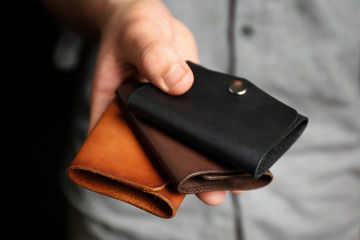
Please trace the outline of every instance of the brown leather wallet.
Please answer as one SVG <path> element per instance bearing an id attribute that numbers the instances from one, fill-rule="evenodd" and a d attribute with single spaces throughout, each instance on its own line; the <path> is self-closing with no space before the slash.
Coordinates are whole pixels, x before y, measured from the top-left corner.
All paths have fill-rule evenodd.
<path id="1" fill-rule="evenodd" d="M 185 196 L 179 193 L 171 186 L 168 178 L 158 166 L 158 164 L 150 159 L 144 151 L 126 122 L 123 114 L 116 101 L 113 101 L 106 110 L 91 133 L 87 138 L 67 170 L 68 177 L 80 186 L 101 194 L 126 202 L 157 216 L 165 218 L 170 218 L 174 217 Z"/>
<path id="2" fill-rule="evenodd" d="M 147 121 L 131 113 L 125 106 L 127 99 L 138 85 L 136 82 L 128 82 L 121 87 L 117 91 L 119 103 L 130 125 L 138 136 L 139 141 L 144 144 L 144 149 L 147 149 L 156 159 L 170 178 L 179 193 L 195 193 L 211 191 L 228 190 L 251 190 L 260 188 L 266 186 L 272 181 L 273 177 L 270 171 L 266 171 L 263 175 L 257 178 L 243 170 L 226 165 L 213 160 L 204 153 L 199 150 L 189 146 L 185 143 L 176 138 L 172 137 Z"/>

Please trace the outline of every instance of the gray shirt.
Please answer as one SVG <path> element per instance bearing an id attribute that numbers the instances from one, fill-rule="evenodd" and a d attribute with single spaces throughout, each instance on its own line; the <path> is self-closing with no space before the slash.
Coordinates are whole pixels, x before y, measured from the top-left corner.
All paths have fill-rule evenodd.
<path id="1" fill-rule="evenodd" d="M 356 240 L 360 239 L 360 51 L 360 0 L 242 0 L 236 1 L 202 0 L 164 0 L 172 14 L 187 25 L 193 33 L 197 43 L 201 64 L 211 69 L 231 73 L 248 79 L 272 95 L 309 117 L 310 122 L 302 137 L 271 169 L 275 177 L 273 182 L 265 188 L 248 192 L 234 199 L 229 192 L 224 203 L 216 207 L 207 206 L 191 195 L 186 197 L 175 218 L 168 220 L 158 218 L 122 202 L 99 195 L 77 187 L 67 181 L 64 182 L 64 190 L 67 197 L 83 215 L 84 224 L 89 231 L 100 239 L 222 239 L 237 239 L 237 230 L 241 229 L 245 240 L 313 239 Z M 87 114 L 78 117 L 76 128 L 83 134 L 74 134 L 74 150 L 80 146 L 85 136 Z"/>

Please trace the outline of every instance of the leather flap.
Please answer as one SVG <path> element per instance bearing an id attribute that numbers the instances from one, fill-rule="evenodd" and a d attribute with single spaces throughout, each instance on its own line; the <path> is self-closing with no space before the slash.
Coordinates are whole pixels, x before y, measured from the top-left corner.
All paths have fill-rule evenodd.
<path id="1" fill-rule="evenodd" d="M 167 179 L 145 153 L 125 121 L 117 103 L 114 100 L 109 106 L 80 149 L 67 171 L 68 176 L 77 184 L 88 189 L 129 203 L 161 217 L 169 218 L 174 216 L 177 209 L 183 200 L 184 196 L 169 188 Z"/>
<path id="2" fill-rule="evenodd" d="M 79 151 L 72 164 L 72 168 L 85 169 L 91 170 L 95 167 L 98 174 L 111 177 L 112 179 L 121 181 L 149 191 L 157 191 L 162 189 L 168 181 L 158 174 L 158 170 L 153 163 L 149 159 L 138 142 L 122 116 L 119 108 L 115 102 L 112 102 L 108 109 L 104 114 L 101 120 L 101 124 L 98 124 L 90 134 Z"/>
<path id="3" fill-rule="evenodd" d="M 231 190 L 240 190 L 245 191 L 258 189 L 266 186 L 270 184 L 273 179 L 273 174 L 269 171 L 265 172 L 260 178 L 255 178 L 251 174 L 240 171 L 222 170 L 217 171 L 213 170 L 214 171 L 203 171 L 195 172 L 194 174 L 188 175 L 178 183 L 177 191 L 184 193 L 195 193 L 208 191 Z"/>

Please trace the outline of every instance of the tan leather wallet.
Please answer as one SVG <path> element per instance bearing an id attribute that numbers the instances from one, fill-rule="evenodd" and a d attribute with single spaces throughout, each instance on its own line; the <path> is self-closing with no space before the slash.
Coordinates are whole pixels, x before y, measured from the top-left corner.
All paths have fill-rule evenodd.
<path id="1" fill-rule="evenodd" d="M 144 151 L 126 122 L 124 117 L 115 99 L 109 106 L 83 144 L 76 156 L 66 171 L 70 179 L 79 185 L 93 191 L 128 203 L 162 218 L 170 218 L 174 217 L 185 196 L 173 189 L 168 178 L 158 166 L 158 164 L 150 159 Z"/>

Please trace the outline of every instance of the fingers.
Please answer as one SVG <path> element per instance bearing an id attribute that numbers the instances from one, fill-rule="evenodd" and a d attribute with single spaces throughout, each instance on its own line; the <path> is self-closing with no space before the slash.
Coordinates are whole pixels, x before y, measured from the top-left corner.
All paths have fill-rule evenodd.
<path id="1" fill-rule="evenodd" d="M 210 192 L 205 192 L 196 194 L 197 197 L 202 201 L 207 204 L 211 206 L 216 206 L 222 204 L 225 199 L 226 195 L 226 192 L 224 191 L 212 191 Z M 233 194 L 239 195 L 244 193 L 246 191 L 231 191 L 232 195 Z"/>
<path id="2" fill-rule="evenodd" d="M 245 191 L 232 191 L 230 192 L 236 195 L 239 195 L 245 193 Z"/>
<path id="3" fill-rule="evenodd" d="M 196 194 L 197 197 L 202 201 L 207 204 L 211 206 L 215 206 L 219 205 L 225 200 L 226 192 L 224 191 L 214 191 L 210 192 L 205 192 Z"/>

